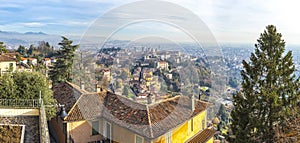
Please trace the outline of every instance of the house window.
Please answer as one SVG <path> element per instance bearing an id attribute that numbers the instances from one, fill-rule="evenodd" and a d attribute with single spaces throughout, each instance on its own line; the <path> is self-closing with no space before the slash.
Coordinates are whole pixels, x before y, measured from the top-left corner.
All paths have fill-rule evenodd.
<path id="1" fill-rule="evenodd" d="M 99 121 L 92 121 L 92 135 L 98 135 L 99 133 Z"/>
<path id="2" fill-rule="evenodd" d="M 9 71 L 12 72 L 13 70 L 13 63 L 9 63 Z"/>
<path id="3" fill-rule="evenodd" d="M 135 135 L 135 143 L 143 143 L 144 142 L 144 138 L 138 135 Z"/>
<path id="4" fill-rule="evenodd" d="M 191 120 L 191 130 L 193 133 L 194 129 L 194 122 L 192 118 Z"/>
<path id="5" fill-rule="evenodd" d="M 62 126 L 63 124 L 63 133 L 66 134 L 67 134 L 67 123 L 63 123 Z"/>
<path id="6" fill-rule="evenodd" d="M 167 133 L 166 134 L 165 139 L 166 137 L 166 143 L 172 143 L 172 131 L 171 131 Z"/>
<path id="7" fill-rule="evenodd" d="M 206 129 L 205 128 L 205 120 L 203 118 L 202 123 L 202 130 Z"/>
<path id="8" fill-rule="evenodd" d="M 104 121 L 104 125 L 103 132 L 105 134 L 103 134 L 105 138 L 105 141 L 111 143 L 112 135 L 112 128 L 111 123 L 110 123 L 106 121 L 105 123 Z"/>

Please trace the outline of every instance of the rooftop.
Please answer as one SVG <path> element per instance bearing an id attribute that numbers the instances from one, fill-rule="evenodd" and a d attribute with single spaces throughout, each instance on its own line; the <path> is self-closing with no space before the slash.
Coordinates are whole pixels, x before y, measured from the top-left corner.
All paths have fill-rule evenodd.
<path id="1" fill-rule="evenodd" d="M 5 62 L 12 61 L 16 61 L 16 59 L 11 57 L 8 55 L 4 54 L 0 54 L 0 62 Z"/>
<path id="2" fill-rule="evenodd" d="M 70 91 L 60 90 L 57 88 L 54 96 L 60 104 L 66 104 L 68 115 L 64 120 L 66 121 L 70 121 L 93 120 L 102 117 L 109 121 L 113 122 L 138 134 L 149 139 L 153 139 L 158 137 L 164 134 L 170 130 L 182 124 L 188 120 L 192 117 L 202 112 L 208 107 L 208 103 L 195 99 L 195 110 L 192 110 L 192 105 L 191 98 L 184 96 L 178 96 L 156 103 L 146 105 L 144 104 L 138 103 L 125 97 L 106 91 L 99 93 L 95 93 L 81 92 L 82 94 L 78 98 L 78 85 L 72 88 L 73 84 L 67 83 L 63 83 L 56 87 L 68 87 L 68 89 L 75 89 L 74 91 Z M 60 97 L 65 96 L 67 97 Z"/>
<path id="3" fill-rule="evenodd" d="M 21 142 L 17 140 L 20 140 L 26 142 L 34 143 L 45 142 L 49 141 L 48 129 L 47 124 L 43 101 L 36 99 L 0 99 L 0 138 L 0 142 Z M 22 133 L 21 137 L 12 130 L 14 130 L 20 127 L 22 128 Z M 1 136 L 3 134 L 7 135 Z"/>
<path id="4" fill-rule="evenodd" d="M 200 132 L 192 137 L 190 140 L 186 141 L 186 143 L 205 143 L 214 136 L 214 135 L 216 131 L 212 129 L 207 129 L 203 130 L 202 132 Z"/>

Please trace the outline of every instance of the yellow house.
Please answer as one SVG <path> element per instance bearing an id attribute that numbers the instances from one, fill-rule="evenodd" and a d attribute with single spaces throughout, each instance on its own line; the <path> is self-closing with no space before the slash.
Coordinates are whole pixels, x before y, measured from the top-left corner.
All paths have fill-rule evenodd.
<path id="1" fill-rule="evenodd" d="M 149 104 L 144 104 L 138 103 L 127 98 L 104 90 L 98 93 L 89 93 L 70 83 L 63 83 L 58 85 L 54 86 L 54 96 L 60 104 L 64 104 L 68 115 L 63 118 L 59 117 L 52 119 L 51 123 L 57 135 L 57 140 L 60 142 L 69 142 L 82 143 L 86 142 L 95 143 L 99 142 L 108 143 L 186 143 L 212 143 L 215 131 L 207 128 L 206 121 L 208 103 L 192 98 L 185 96 L 178 96 L 161 101 L 161 102 Z"/>
<path id="2" fill-rule="evenodd" d="M 12 72 L 16 70 L 16 59 L 5 54 L 1 53 L 0 54 L 0 77 L 3 73 Z"/>

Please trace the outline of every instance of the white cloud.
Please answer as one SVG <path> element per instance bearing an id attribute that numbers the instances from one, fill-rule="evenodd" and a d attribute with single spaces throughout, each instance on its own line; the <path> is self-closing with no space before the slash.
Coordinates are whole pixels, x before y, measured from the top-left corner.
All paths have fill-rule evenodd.
<path id="1" fill-rule="evenodd" d="M 37 22 L 29 22 L 25 23 L 21 23 L 21 25 L 28 27 L 34 28 L 35 27 L 42 27 L 47 25 L 48 24 Z"/>

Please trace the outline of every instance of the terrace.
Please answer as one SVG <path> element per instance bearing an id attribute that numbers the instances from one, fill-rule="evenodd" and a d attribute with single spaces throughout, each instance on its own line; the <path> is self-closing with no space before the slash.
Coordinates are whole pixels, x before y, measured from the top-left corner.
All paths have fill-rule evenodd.
<path id="1" fill-rule="evenodd" d="M 24 143 L 22 142 L 41 143 L 50 142 L 49 138 L 48 129 L 45 111 L 43 101 L 40 99 L 0 99 L 0 142 L 17 142 Z"/>

